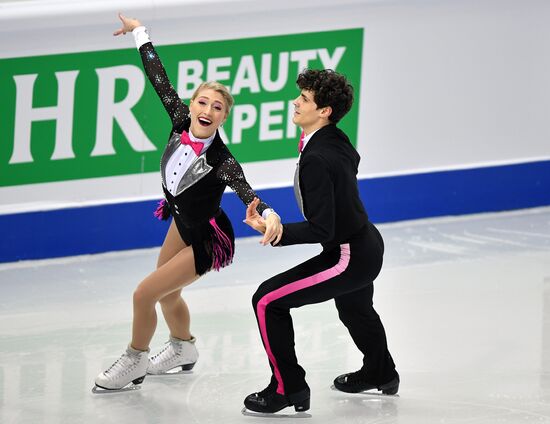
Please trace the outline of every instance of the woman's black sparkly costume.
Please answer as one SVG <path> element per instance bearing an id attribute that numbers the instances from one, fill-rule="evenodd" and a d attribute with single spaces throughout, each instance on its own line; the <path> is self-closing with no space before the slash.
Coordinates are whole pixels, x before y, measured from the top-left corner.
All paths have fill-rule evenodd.
<path id="1" fill-rule="evenodd" d="M 165 170 L 169 159 L 179 146 L 181 134 L 190 130 L 190 114 L 189 107 L 181 101 L 169 80 L 160 59 L 151 42 L 147 42 L 139 48 L 145 71 L 156 92 L 170 117 L 172 125 L 169 139 L 161 160 L 162 183 L 165 199 L 155 214 L 165 219 L 172 215 L 182 238 L 187 245 L 191 245 L 194 252 L 196 273 L 201 275 L 213 268 L 218 270 L 232 262 L 234 251 L 234 233 L 229 219 L 220 207 L 221 198 L 226 186 L 231 187 L 246 206 L 257 196 L 246 181 L 242 168 L 222 141 L 217 130 L 214 140 L 207 150 L 195 159 L 180 181 L 174 196 L 166 188 Z M 262 202 L 256 209 L 261 214 L 269 206 Z"/>

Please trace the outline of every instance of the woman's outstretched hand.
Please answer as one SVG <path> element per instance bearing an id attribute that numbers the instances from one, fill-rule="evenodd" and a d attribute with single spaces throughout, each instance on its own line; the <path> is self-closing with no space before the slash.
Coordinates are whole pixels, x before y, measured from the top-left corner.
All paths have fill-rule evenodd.
<path id="1" fill-rule="evenodd" d="M 139 20 L 132 18 L 128 18 L 123 15 L 119 12 L 118 16 L 122 23 L 122 27 L 114 32 L 113 34 L 114 36 L 123 35 L 127 33 L 127 32 L 131 32 L 136 28 L 142 25 Z"/>
<path id="2" fill-rule="evenodd" d="M 266 230 L 266 225 L 265 220 L 261 217 L 257 211 L 257 207 L 259 203 L 259 198 L 255 198 L 248 206 L 246 212 L 246 216 L 244 222 L 252 228 L 260 233 L 264 234 Z"/>

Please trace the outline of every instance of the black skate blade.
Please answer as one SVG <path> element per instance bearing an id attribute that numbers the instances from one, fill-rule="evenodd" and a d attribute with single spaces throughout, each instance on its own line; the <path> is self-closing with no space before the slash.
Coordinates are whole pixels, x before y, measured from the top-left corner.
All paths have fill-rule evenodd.
<path id="1" fill-rule="evenodd" d="M 146 374 L 149 376 L 156 376 L 160 377 L 167 376 L 171 376 L 183 374 L 193 374 L 193 370 L 185 370 L 177 369 L 180 367 L 158 374 Z"/>
<path id="2" fill-rule="evenodd" d="M 372 389 L 367 391 L 357 392 L 355 393 L 342 391 L 337 389 L 334 385 L 331 385 L 330 388 L 335 391 L 342 394 L 351 395 L 375 396 L 386 397 L 399 397 L 399 394 L 393 394 L 395 395 L 381 393 L 383 392 L 376 389 Z"/>
<path id="3" fill-rule="evenodd" d="M 92 388 L 92 393 L 95 394 L 109 394 L 120 393 L 136 391 L 141 389 L 141 386 L 132 384 L 119 389 L 106 389 L 102 387 L 97 386 L 97 385 Z"/>
<path id="4" fill-rule="evenodd" d="M 252 411 L 248 410 L 245 406 L 241 411 L 244 416 L 256 417 L 263 418 L 310 418 L 313 416 L 310 414 L 305 412 L 285 413 L 264 413 Z"/>

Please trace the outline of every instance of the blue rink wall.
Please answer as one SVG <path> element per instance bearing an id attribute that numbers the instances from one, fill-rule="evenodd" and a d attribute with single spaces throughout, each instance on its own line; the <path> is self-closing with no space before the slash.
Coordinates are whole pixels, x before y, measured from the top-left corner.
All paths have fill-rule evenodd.
<path id="1" fill-rule="evenodd" d="M 376 223 L 382 223 L 431 217 L 501 211 L 550 205 L 550 160 L 520 164 L 366 179 L 359 180 L 359 189 L 371 220 Z M 158 246 L 162 243 L 168 224 L 152 217 L 157 201 L 134 202 L 35 212 L 0 215 L 0 262 L 57 257 Z M 285 223 L 302 219 L 296 204 L 292 187 L 258 190 L 259 195 L 279 212 Z M 225 193 L 222 205 L 234 224 L 236 237 L 250 236 L 257 234 L 243 223 L 245 207 L 234 193 Z"/>

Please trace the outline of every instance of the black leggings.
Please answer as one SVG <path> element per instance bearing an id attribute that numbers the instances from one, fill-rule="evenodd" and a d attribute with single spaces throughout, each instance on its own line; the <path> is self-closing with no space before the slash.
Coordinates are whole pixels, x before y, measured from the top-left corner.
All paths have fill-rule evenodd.
<path id="1" fill-rule="evenodd" d="M 364 356 L 364 369 L 368 382 L 375 384 L 383 384 L 395 377 L 395 366 L 387 347 L 385 331 L 381 321 L 372 304 L 373 290 L 373 281 L 380 272 L 384 248 L 382 239 L 377 229 L 370 222 L 360 233 L 349 242 L 330 249 L 324 249 L 320 254 L 297 266 L 273 277 L 261 284 L 253 297 L 253 305 L 262 339 L 277 386 L 277 392 L 281 394 L 293 394 L 306 388 L 305 371 L 298 363 L 294 348 L 294 334 L 290 309 L 309 304 L 319 303 L 334 298 L 340 319 L 348 329 L 355 343 Z"/>

